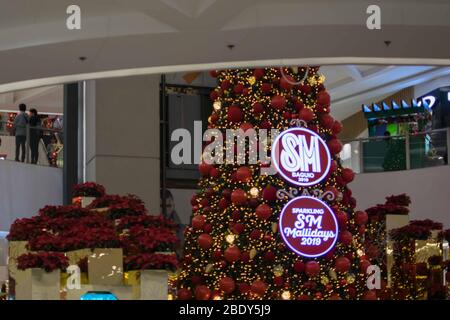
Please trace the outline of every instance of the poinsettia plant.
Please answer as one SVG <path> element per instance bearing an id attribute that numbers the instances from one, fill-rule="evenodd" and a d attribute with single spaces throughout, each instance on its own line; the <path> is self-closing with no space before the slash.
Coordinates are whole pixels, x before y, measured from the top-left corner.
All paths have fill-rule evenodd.
<path id="1" fill-rule="evenodd" d="M 428 228 L 431 230 L 442 230 L 443 226 L 443 224 L 438 222 L 436 222 L 430 219 L 426 219 L 424 220 L 412 220 L 410 223 L 410 225 L 418 226 L 422 226 L 423 227 Z"/>
<path id="2" fill-rule="evenodd" d="M 399 195 L 393 195 L 386 197 L 386 204 L 396 205 L 403 206 L 408 206 L 411 204 L 411 200 L 410 197 L 405 194 L 401 194 Z"/>
<path id="3" fill-rule="evenodd" d="M 112 220 L 120 219 L 120 218 L 128 216 L 143 216 L 147 214 L 146 207 L 142 204 L 137 204 L 132 201 L 123 201 L 122 203 L 116 204 L 110 206 L 107 215 L 107 217 Z"/>
<path id="4" fill-rule="evenodd" d="M 105 195 L 94 200 L 88 207 L 90 209 L 106 208 L 115 205 L 126 203 L 133 205 L 140 206 L 140 205 L 144 206 L 144 204 L 142 200 L 138 197 L 135 195 L 129 194 L 125 196 L 115 195 Z"/>
<path id="5" fill-rule="evenodd" d="M 428 239 L 431 235 L 431 230 L 429 227 L 425 226 L 409 224 L 405 226 L 400 228 L 390 230 L 390 237 L 394 240 L 398 241 L 413 240 L 424 240 Z"/>
<path id="6" fill-rule="evenodd" d="M 63 270 L 67 268 L 69 264 L 69 260 L 64 254 L 56 252 L 41 252 L 37 253 L 30 253 L 24 254 L 18 257 L 17 261 L 17 265 L 19 270 L 24 270 L 32 268 L 38 268 L 43 269 L 47 272 L 51 272 L 58 269 Z"/>
<path id="7" fill-rule="evenodd" d="M 135 270 L 158 269 L 172 270 L 173 272 L 178 266 L 178 262 L 177 258 L 175 254 L 165 254 L 153 253 L 151 254 L 140 254 L 126 257 L 124 260 L 124 267 L 125 271 Z"/>
<path id="8" fill-rule="evenodd" d="M 178 239 L 175 233 L 171 230 L 166 228 L 152 227 L 147 227 L 136 225 L 130 228 L 126 235 L 121 236 L 121 242 L 126 254 L 134 253 L 136 251 L 149 253 L 157 251 L 174 251 L 175 247 L 178 242 Z"/>
<path id="9" fill-rule="evenodd" d="M 43 218 L 39 216 L 34 217 L 18 219 L 14 221 L 10 228 L 9 234 L 7 236 L 7 241 L 27 241 L 33 238 L 42 233 L 43 223 Z"/>
<path id="10" fill-rule="evenodd" d="M 91 215 L 91 212 L 87 209 L 74 205 L 69 205 L 67 206 L 46 206 L 43 208 L 39 210 L 39 215 L 43 217 L 50 218 L 64 217 L 69 218 L 78 218 L 85 217 Z"/>
<path id="11" fill-rule="evenodd" d="M 101 185 L 94 182 L 87 182 L 85 183 L 79 184 L 74 186 L 73 191 L 73 197 L 95 197 L 95 198 L 104 196 L 105 194 L 105 190 L 104 186 Z"/>
<path id="12" fill-rule="evenodd" d="M 129 229 L 133 226 L 137 225 L 145 227 L 152 227 L 167 228 L 176 231 L 179 227 L 179 225 L 173 221 L 167 218 L 162 215 L 154 216 L 156 215 L 140 215 L 136 216 L 125 216 L 121 218 L 116 228 L 120 231 L 125 229 Z"/>

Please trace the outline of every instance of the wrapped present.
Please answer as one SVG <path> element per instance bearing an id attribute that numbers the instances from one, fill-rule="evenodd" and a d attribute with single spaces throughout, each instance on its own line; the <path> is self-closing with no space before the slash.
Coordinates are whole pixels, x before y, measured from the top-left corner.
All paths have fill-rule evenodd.
<path id="1" fill-rule="evenodd" d="M 28 242 L 26 241 L 10 241 L 8 244 L 8 264 L 9 286 L 9 293 L 10 297 L 14 298 L 16 290 L 16 282 L 17 284 L 16 277 L 23 277 L 23 271 L 17 270 L 17 258 L 21 255 L 29 252 L 26 246 Z"/>
<path id="2" fill-rule="evenodd" d="M 51 272 L 47 272 L 43 269 L 34 268 L 21 271 L 19 270 L 16 274 L 15 300 L 60 300 L 60 270 L 56 270 Z"/>
<path id="3" fill-rule="evenodd" d="M 169 284 L 169 272 L 166 270 L 133 270 L 126 272 L 125 277 L 125 283 L 131 285 L 133 288 L 133 300 L 168 300 Z"/>
<path id="4" fill-rule="evenodd" d="M 95 285 L 123 285 L 123 254 L 121 248 L 95 248 L 88 257 L 88 269 L 89 283 Z"/>

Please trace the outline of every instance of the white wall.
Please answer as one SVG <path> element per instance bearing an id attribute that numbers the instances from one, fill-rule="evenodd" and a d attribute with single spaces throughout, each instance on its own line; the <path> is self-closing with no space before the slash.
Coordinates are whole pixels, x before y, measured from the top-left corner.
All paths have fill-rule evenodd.
<path id="1" fill-rule="evenodd" d="M 357 202 L 357 209 L 366 209 L 378 203 L 384 203 L 386 196 L 405 193 L 411 197 L 410 214 L 410 219 L 424 219 L 428 218 L 443 223 L 445 228 L 450 228 L 450 166 L 435 167 L 405 171 L 357 174 L 354 181 L 349 186 Z"/>
<path id="2" fill-rule="evenodd" d="M 62 204 L 62 170 L 58 168 L 39 166 L 28 164 L 19 163 L 12 161 L 0 161 L 0 231 L 8 231 L 11 224 L 15 219 L 25 217 L 30 217 L 36 214 L 38 210 L 46 205 L 58 205 Z"/>

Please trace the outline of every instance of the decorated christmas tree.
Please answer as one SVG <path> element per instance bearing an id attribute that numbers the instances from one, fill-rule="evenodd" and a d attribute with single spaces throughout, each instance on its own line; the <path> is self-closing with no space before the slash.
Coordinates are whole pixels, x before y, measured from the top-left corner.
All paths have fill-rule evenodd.
<path id="1" fill-rule="evenodd" d="M 209 120 L 209 129 L 218 129 L 225 137 L 227 129 L 241 129 L 240 133 L 255 130 L 258 136 L 244 140 L 245 154 L 240 153 L 234 139 L 227 139 L 222 148 L 216 146 L 224 138 L 213 139 L 204 147 L 203 160 L 199 167 L 202 177 L 199 183 L 199 190 L 192 200 L 193 221 L 185 232 L 185 254 L 178 280 L 178 299 L 373 299 L 375 293 L 367 290 L 365 272 L 370 263 L 366 260 L 362 241 L 368 214 L 355 210 L 356 202 L 347 184 L 353 180 L 354 174 L 351 170 L 342 168 L 339 157 L 342 146 L 337 137 L 343 126 L 330 115 L 330 97 L 323 84 L 325 78 L 318 73 L 319 67 L 296 67 L 290 68 L 243 69 L 210 72 L 218 79 L 218 86 L 211 94 L 214 110 Z M 204 154 L 214 143 L 214 163 Z M 269 134 L 262 134 L 262 130 L 279 130 L 277 137 Z M 251 149 L 260 151 L 257 160 L 252 157 Z M 216 163 L 226 153 L 228 159 L 223 163 Z M 271 156 L 271 164 L 264 162 L 265 156 Z M 228 153 L 234 154 L 229 162 Z"/>

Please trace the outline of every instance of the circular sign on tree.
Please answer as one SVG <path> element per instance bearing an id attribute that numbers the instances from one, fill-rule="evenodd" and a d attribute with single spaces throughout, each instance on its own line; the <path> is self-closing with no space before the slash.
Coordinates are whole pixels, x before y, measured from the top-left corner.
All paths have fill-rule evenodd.
<path id="1" fill-rule="evenodd" d="M 322 256 L 332 249 L 336 243 L 338 232 L 338 225 L 337 220 L 333 212 L 329 206 L 322 201 L 316 198 L 307 196 L 302 196 L 290 200 L 284 207 L 281 212 L 279 219 L 279 230 L 283 240 L 290 249 L 299 255 L 311 258 Z"/>
<path id="2" fill-rule="evenodd" d="M 306 128 L 296 127 L 282 132 L 278 135 L 272 145 L 271 158 L 278 173 L 287 181 L 298 186 L 309 186 L 317 184 L 326 177 L 330 169 L 331 163 L 331 156 L 328 148 L 324 140 L 316 133 Z"/>

